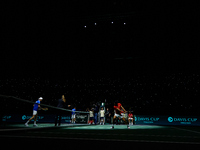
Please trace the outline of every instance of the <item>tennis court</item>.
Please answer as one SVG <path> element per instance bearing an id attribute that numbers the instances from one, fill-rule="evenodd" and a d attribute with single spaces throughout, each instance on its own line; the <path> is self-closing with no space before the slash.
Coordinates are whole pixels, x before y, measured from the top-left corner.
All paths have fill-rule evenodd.
<path id="1" fill-rule="evenodd" d="M 71 147 L 71 143 L 74 142 L 78 144 L 74 146 L 86 145 L 85 146 L 91 143 L 101 144 L 104 143 L 104 144 L 108 142 L 117 147 L 121 145 L 114 143 L 123 143 L 123 145 L 134 144 L 141 146 L 145 143 L 145 144 L 150 145 L 154 145 L 156 144 L 164 146 L 165 145 L 179 145 L 179 144 L 187 146 L 192 146 L 196 145 L 196 146 L 200 145 L 200 128 L 198 127 L 169 126 L 145 125 L 135 125 L 131 126 L 128 130 L 126 125 L 115 125 L 114 129 L 110 129 L 111 125 L 76 125 L 64 124 L 59 127 L 53 127 L 53 124 L 39 124 L 38 127 L 32 127 L 30 124 L 30 127 L 22 128 L 22 124 L 17 126 L 20 128 L 15 128 L 9 129 L 12 131 L 7 130 L 6 132 L 1 130 L 0 138 L 4 140 L 10 140 L 15 141 L 19 144 L 20 141 L 26 142 L 41 141 L 38 143 L 43 144 L 49 145 L 56 144 L 56 146 L 60 146 L 64 143 Z"/>

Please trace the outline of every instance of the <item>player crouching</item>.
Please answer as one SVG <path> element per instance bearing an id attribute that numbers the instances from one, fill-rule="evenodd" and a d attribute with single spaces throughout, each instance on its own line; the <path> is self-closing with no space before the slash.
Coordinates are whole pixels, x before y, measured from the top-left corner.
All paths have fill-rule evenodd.
<path id="1" fill-rule="evenodd" d="M 113 119 L 113 127 L 112 125 L 111 129 L 114 129 L 114 121 L 117 121 L 117 117 L 120 121 L 121 118 L 124 122 L 126 121 L 124 117 L 123 118 L 122 113 L 126 113 L 126 111 L 122 105 L 121 104 L 121 103 L 114 102 L 116 103 L 114 103 L 114 107 L 115 113 Z M 127 128 L 130 129 L 129 125 L 127 125 Z"/>

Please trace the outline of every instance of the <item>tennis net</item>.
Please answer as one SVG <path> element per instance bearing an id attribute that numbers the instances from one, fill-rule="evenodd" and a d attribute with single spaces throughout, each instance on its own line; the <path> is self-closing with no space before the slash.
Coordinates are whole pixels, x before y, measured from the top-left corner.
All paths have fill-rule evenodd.
<path id="1" fill-rule="evenodd" d="M 19 98 L 12 96 L 0 95 L 0 100 L 1 104 L 0 107 L 1 111 L 0 114 L 0 118 L 1 128 L 4 127 L 11 125 L 9 124 L 14 124 L 18 123 L 20 124 L 24 124 L 34 115 L 33 108 L 34 104 L 35 105 L 36 101 L 32 101 Z M 50 105 L 45 104 L 44 105 L 42 101 L 40 105 L 42 109 L 38 109 L 37 114 L 37 121 L 36 119 L 37 124 L 43 123 L 47 123 L 52 124 L 52 126 L 58 125 L 71 124 L 87 124 L 88 122 L 89 116 L 89 112 L 83 111 L 73 111 L 69 109 L 55 107 Z M 35 118 L 34 118 L 29 121 L 29 124 L 33 124 L 35 120 Z M 75 117 L 75 123 L 73 118 L 73 121 L 72 119 L 73 117 Z M 71 115 L 74 114 L 76 115 Z"/>

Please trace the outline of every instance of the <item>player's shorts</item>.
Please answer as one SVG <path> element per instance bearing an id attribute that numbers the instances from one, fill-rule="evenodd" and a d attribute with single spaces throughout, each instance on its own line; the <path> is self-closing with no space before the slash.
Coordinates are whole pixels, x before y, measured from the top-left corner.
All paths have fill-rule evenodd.
<path id="1" fill-rule="evenodd" d="M 133 120 L 133 118 L 128 118 L 129 120 Z"/>
<path id="2" fill-rule="evenodd" d="M 75 119 L 75 116 L 77 115 L 73 114 L 72 114 L 71 118 L 74 119 Z"/>
<path id="3" fill-rule="evenodd" d="M 103 120 L 104 118 L 105 117 L 100 117 L 100 120 Z"/>
<path id="4" fill-rule="evenodd" d="M 119 114 L 118 114 L 113 115 L 119 118 L 121 118 L 123 117 Z"/>
<path id="5" fill-rule="evenodd" d="M 33 115 L 36 115 L 37 113 L 37 111 L 35 110 L 33 110 Z"/>

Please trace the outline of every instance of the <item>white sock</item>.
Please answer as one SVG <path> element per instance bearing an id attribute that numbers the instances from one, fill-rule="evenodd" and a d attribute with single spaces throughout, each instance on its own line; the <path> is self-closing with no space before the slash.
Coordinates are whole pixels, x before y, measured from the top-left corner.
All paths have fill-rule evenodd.
<path id="1" fill-rule="evenodd" d="M 34 121 L 34 126 L 36 123 L 36 121 Z"/>
<path id="2" fill-rule="evenodd" d="M 29 119 L 26 123 L 27 125 L 29 123 Z"/>

